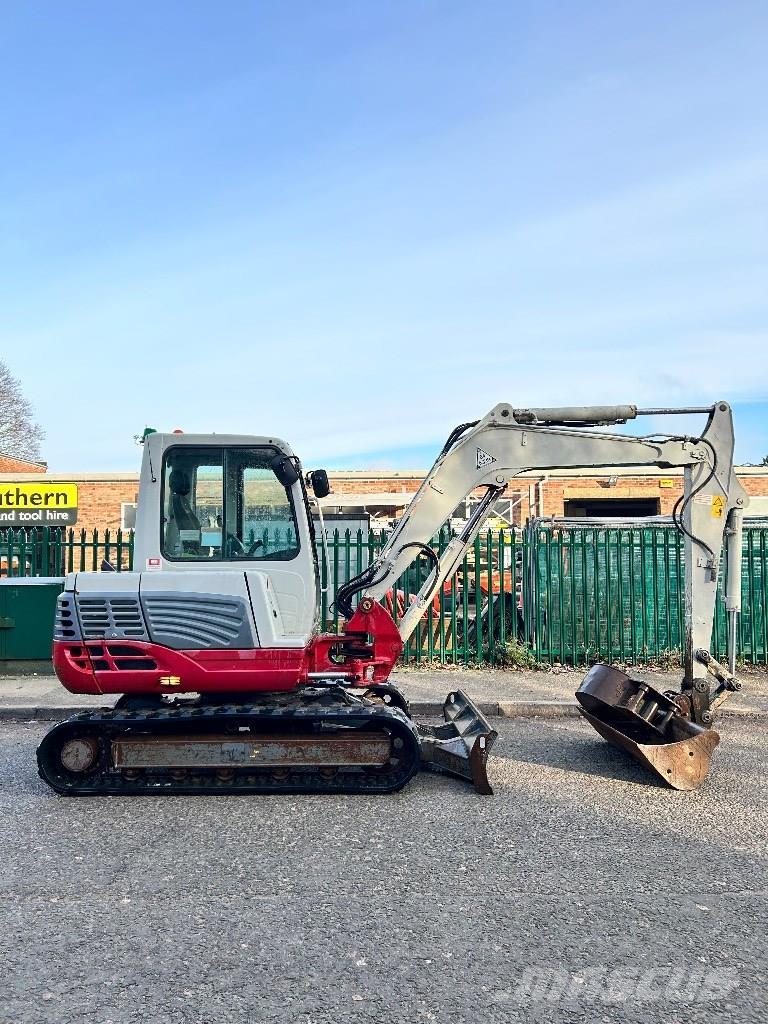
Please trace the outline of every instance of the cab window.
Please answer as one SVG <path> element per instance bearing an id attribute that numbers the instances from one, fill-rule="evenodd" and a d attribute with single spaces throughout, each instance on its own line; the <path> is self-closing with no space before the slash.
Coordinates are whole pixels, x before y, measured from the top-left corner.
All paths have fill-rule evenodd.
<path id="1" fill-rule="evenodd" d="M 299 548 L 294 507 L 290 493 L 277 479 L 270 463 L 278 453 L 276 449 L 247 447 L 227 449 L 208 447 L 177 446 L 166 451 L 163 469 L 163 498 L 162 546 L 164 557 L 175 560 L 209 560 L 222 561 L 291 559 L 298 554 Z"/>

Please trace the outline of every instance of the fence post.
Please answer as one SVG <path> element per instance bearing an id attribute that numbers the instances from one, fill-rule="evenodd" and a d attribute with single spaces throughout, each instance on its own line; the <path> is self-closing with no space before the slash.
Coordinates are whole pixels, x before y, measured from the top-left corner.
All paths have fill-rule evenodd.
<path id="1" fill-rule="evenodd" d="M 23 529 L 15 532 L 15 537 L 18 547 L 17 564 L 18 562 L 18 570 L 16 575 L 21 576 L 27 576 L 27 533 Z M 12 538 L 14 535 L 13 531 L 10 531 Z M 10 553 L 9 555 L 9 566 L 10 564 Z"/>
<path id="2" fill-rule="evenodd" d="M 463 661 L 465 665 L 469 663 L 469 564 L 468 553 L 465 553 L 462 563 L 462 653 Z"/>
<path id="3" fill-rule="evenodd" d="M 493 531 L 489 528 L 486 533 L 485 551 L 486 565 L 487 637 L 488 637 L 487 662 L 494 663 L 496 647 L 495 626 L 493 574 Z"/>
<path id="4" fill-rule="evenodd" d="M 506 618 L 507 614 L 506 599 L 505 557 L 506 545 L 506 534 L 503 527 L 497 531 L 497 550 L 499 573 L 499 642 L 503 651 L 505 645 L 507 641 L 506 632 Z"/>
<path id="5" fill-rule="evenodd" d="M 334 590 L 333 613 L 333 632 L 338 633 L 339 627 L 339 617 L 338 608 L 336 602 L 336 596 L 339 586 L 339 532 L 336 528 L 333 535 L 333 574 Z"/>
<path id="6" fill-rule="evenodd" d="M 749 652 L 750 660 L 754 663 L 757 659 L 757 635 L 756 628 L 757 620 L 756 609 L 750 599 L 746 606 L 749 612 Z M 749 598 L 753 597 L 751 585 L 755 579 L 755 566 L 753 538 L 753 534 L 750 530 L 744 538 L 747 544 L 747 559 L 748 577 L 750 585 L 748 592 Z M 763 572 L 765 568 L 763 565 Z"/>
<path id="7" fill-rule="evenodd" d="M 578 636 L 576 612 L 576 535 L 575 529 L 570 529 L 568 540 L 568 563 L 570 575 L 570 586 L 569 590 L 570 612 L 569 616 L 571 637 L 570 651 L 571 655 L 571 662 L 574 667 L 578 664 Z"/>
<path id="8" fill-rule="evenodd" d="M 761 529 L 759 533 L 760 545 L 760 564 L 761 570 L 759 584 L 756 589 L 760 599 L 755 601 L 755 578 L 750 579 L 749 594 L 751 606 L 760 608 L 761 617 L 762 663 L 768 665 L 768 558 L 766 548 L 766 536 L 768 529 Z M 757 655 L 753 652 L 753 661 L 757 662 Z"/>

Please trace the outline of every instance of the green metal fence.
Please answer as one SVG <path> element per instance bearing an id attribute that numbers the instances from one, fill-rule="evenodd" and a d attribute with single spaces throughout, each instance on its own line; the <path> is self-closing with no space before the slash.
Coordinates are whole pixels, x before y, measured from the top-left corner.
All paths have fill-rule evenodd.
<path id="1" fill-rule="evenodd" d="M 662 659 L 682 649 L 684 634 L 684 543 L 673 525 L 613 527 L 539 525 L 531 531 L 531 581 L 526 595 L 531 607 L 532 628 L 527 637 L 541 660 L 585 664 L 597 659 L 630 662 Z M 768 529 L 765 525 L 745 528 L 742 570 L 742 612 L 739 622 L 738 646 L 741 657 L 750 662 L 768 662 L 768 559 L 766 551 Z M 711 650 L 718 656 L 726 655 L 728 628 L 723 596 L 729 566 L 722 561 Z"/>
<path id="2" fill-rule="evenodd" d="M 133 531 L 83 530 L 44 527 L 28 530 L 0 530 L 0 577 L 49 576 L 62 576 L 73 571 L 99 571 L 103 561 L 107 561 L 118 571 L 131 569 L 133 561 Z"/>
<path id="3" fill-rule="evenodd" d="M 683 647 L 683 600 L 684 544 L 673 526 L 536 523 L 523 530 L 489 531 L 476 539 L 456 574 L 433 601 L 404 650 L 405 662 L 437 661 L 458 664 L 503 662 L 528 651 L 536 661 L 582 665 L 601 659 L 631 662 L 665 659 Z M 133 533 L 43 528 L 35 531 L 0 531 L 0 576 L 61 576 L 67 572 L 100 569 L 103 559 L 119 570 L 132 568 Z M 739 624 L 739 651 L 745 661 L 768 664 L 768 523 L 745 527 L 742 572 L 743 609 Z M 324 627 L 336 631 L 343 625 L 334 603 L 336 588 L 374 560 L 387 540 L 385 532 L 327 532 L 328 558 L 318 542 L 322 590 L 321 611 Z M 383 600 L 397 622 L 429 574 L 429 562 L 421 555 Z M 728 629 L 721 588 L 718 598 L 712 650 L 725 655 Z M 282 536 L 261 536 L 265 552 L 286 541 Z M 445 530 L 433 542 L 434 551 L 441 554 L 451 537 Z M 719 578 L 724 585 L 727 571 L 725 564 Z"/>
<path id="4" fill-rule="evenodd" d="M 406 663 L 430 660 L 457 664 L 510 662 L 528 650 L 535 661 L 583 665 L 602 659 L 630 663 L 671 659 L 682 652 L 684 632 L 684 542 L 672 524 L 609 526 L 594 524 L 576 525 L 538 522 L 523 530 L 489 531 L 477 538 L 456 573 L 430 605 L 403 652 Z M 742 613 L 739 620 L 739 654 L 745 661 L 768 664 L 768 523 L 745 527 L 742 569 Z M 342 626 L 333 602 L 336 587 L 375 558 L 387 540 L 385 533 L 333 533 L 328 536 L 328 565 L 321 553 L 322 621 L 333 631 Z M 383 602 L 398 621 L 430 571 L 426 558 L 420 556 Z M 727 652 L 728 626 L 723 597 L 728 568 L 724 561 L 721 570 L 711 651 L 722 658 Z M 445 531 L 432 541 L 432 548 L 440 555 L 451 538 Z"/>

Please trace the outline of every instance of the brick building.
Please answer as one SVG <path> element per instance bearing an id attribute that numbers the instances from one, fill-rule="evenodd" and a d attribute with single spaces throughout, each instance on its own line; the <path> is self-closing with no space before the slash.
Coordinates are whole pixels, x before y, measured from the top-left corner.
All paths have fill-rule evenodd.
<path id="1" fill-rule="evenodd" d="M 504 517 L 518 524 L 537 516 L 578 517 L 669 515 L 683 488 L 683 469 L 661 471 L 654 467 L 630 468 L 620 467 L 597 474 L 592 470 L 561 470 L 524 474 L 512 481 L 499 508 Z M 395 511 L 405 506 L 424 478 L 424 471 L 350 471 L 329 474 L 334 494 L 327 499 L 328 503 L 364 505 L 371 512 Z M 750 498 L 749 515 L 768 515 L 768 466 L 737 466 L 737 476 Z"/>
<path id="2" fill-rule="evenodd" d="M 682 470 L 661 472 L 655 469 L 621 468 L 602 472 L 570 470 L 531 474 L 514 479 L 498 510 L 506 520 L 521 523 L 533 516 L 576 516 L 669 514 L 682 489 Z M 4 483 L 75 483 L 79 489 L 77 529 L 127 529 L 133 526 L 139 479 L 138 473 L 96 473 L 74 474 L 46 473 L 44 465 L 22 463 L 22 470 L 0 468 L 0 490 Z M 331 512 L 362 511 L 385 517 L 397 516 L 407 505 L 423 479 L 424 471 L 358 471 L 335 471 L 329 474 L 333 493 L 322 503 Z M 747 515 L 768 515 L 768 467 L 737 467 L 737 475 L 752 500 Z M 0 467 L 7 466 L 0 456 Z"/>
<path id="3" fill-rule="evenodd" d="M 683 469 L 660 471 L 653 467 L 607 469 L 598 476 L 591 470 L 562 470 L 534 475 L 526 488 L 526 477 L 519 478 L 510 485 L 517 491 L 522 520 L 535 516 L 576 517 L 669 515 L 683 491 Z M 736 475 L 751 500 L 747 515 L 768 515 L 768 467 L 736 466 Z"/>
<path id="4" fill-rule="evenodd" d="M 47 465 L 43 462 L 36 462 L 22 459 L 0 452 L 0 474 L 40 474 L 46 472 Z"/>

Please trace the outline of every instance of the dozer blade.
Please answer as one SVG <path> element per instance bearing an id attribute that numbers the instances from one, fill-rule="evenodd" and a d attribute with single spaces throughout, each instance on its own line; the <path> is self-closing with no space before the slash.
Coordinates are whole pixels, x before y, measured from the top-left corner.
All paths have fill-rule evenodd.
<path id="1" fill-rule="evenodd" d="M 472 782 L 477 792 L 484 795 L 491 795 L 493 791 L 487 776 L 487 761 L 490 750 L 498 736 L 476 706 L 461 689 L 448 694 L 442 710 L 445 724 L 436 726 L 418 724 L 421 746 L 421 763 L 423 769 L 446 773 Z"/>
<path id="2" fill-rule="evenodd" d="M 671 787 L 680 790 L 696 790 L 708 776 L 712 753 L 721 738 L 716 731 L 691 722 L 682 716 L 674 700 L 646 682 L 632 679 L 624 673 L 607 666 L 597 665 L 588 673 L 576 693 L 580 712 L 602 737 L 613 745 L 626 751 L 636 760 L 653 771 Z"/>

